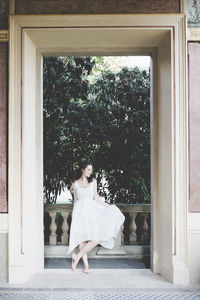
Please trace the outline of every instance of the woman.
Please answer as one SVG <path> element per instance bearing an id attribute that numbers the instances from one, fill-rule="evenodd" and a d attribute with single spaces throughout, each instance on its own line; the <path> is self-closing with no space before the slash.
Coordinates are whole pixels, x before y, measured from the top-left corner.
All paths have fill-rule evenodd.
<path id="1" fill-rule="evenodd" d="M 69 247 L 68 250 L 67 255 L 75 248 L 79 245 L 79 250 L 78 254 L 72 253 L 72 268 L 74 272 L 81 257 L 84 264 L 84 273 L 88 273 L 88 269 L 89 267 L 87 257 L 87 253 L 99 244 L 106 248 L 112 249 L 114 246 L 114 242 L 113 238 L 116 238 L 121 226 L 125 222 L 125 217 L 117 206 L 113 204 L 112 205 L 108 204 L 99 198 L 97 192 L 97 181 L 92 177 L 93 165 L 90 161 L 84 161 L 81 166 L 80 173 L 72 183 L 73 193 L 74 199 L 73 204 L 72 219 L 70 231 Z"/>

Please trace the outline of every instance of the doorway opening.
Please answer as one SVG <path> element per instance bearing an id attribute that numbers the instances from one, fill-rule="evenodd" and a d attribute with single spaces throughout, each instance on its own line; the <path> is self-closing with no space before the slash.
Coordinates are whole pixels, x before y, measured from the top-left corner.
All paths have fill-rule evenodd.
<path id="1" fill-rule="evenodd" d="M 89 254 L 90 260 L 99 259 L 94 265 L 105 267 L 113 268 L 112 259 L 116 268 L 145 268 L 150 267 L 151 204 L 151 197 L 150 142 L 151 138 L 150 129 L 150 111 L 152 101 L 150 93 L 151 77 L 150 66 L 151 56 L 136 56 L 71 56 L 65 57 L 47 56 L 43 58 L 43 101 L 44 155 L 44 212 L 45 268 L 71 268 L 71 256 L 66 258 L 65 252 L 68 247 L 72 212 L 72 194 L 71 181 L 74 171 L 83 158 L 88 159 L 94 163 L 99 195 L 111 204 L 116 204 L 124 214 L 126 218 L 124 225 L 115 241 L 114 249 L 110 250 L 98 246 Z"/>

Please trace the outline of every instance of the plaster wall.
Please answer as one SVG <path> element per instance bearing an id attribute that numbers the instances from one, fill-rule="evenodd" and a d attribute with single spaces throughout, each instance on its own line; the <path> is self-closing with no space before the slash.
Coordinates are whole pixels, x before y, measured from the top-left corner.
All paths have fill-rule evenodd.
<path id="1" fill-rule="evenodd" d="M 0 43 L 0 68 L 1 72 L 0 81 L 0 212 L 5 214 L 8 210 L 7 203 L 7 98 L 8 94 L 7 89 L 7 79 L 8 75 L 7 71 L 8 63 L 8 47 L 7 43 Z"/>
<path id="2" fill-rule="evenodd" d="M 189 216 L 188 220 L 189 220 L 188 224 L 189 236 L 189 252 L 190 270 L 190 282 L 193 283 L 200 283 L 200 250 L 199 252 L 200 246 L 200 213 L 189 213 L 188 216 Z"/>
<path id="3" fill-rule="evenodd" d="M 200 109 L 200 105 L 199 101 L 200 97 L 200 88 L 199 84 L 200 80 L 200 71 L 199 67 L 200 63 L 200 46 L 199 42 L 188 42 L 188 81 L 189 89 L 188 93 L 189 97 L 188 101 L 189 111 L 189 155 L 189 203 L 188 221 L 189 241 L 189 250 L 190 272 L 190 282 L 200 282 L 200 215 L 200 167 L 200 144 L 199 140 L 200 124 L 199 113 Z M 200 41 L 200 34 L 199 39 Z"/>
<path id="4" fill-rule="evenodd" d="M 170 41 L 170 33 L 168 35 L 158 48 L 158 70 L 157 74 L 158 78 L 158 109 L 159 127 L 158 142 L 159 156 L 158 169 L 159 177 L 158 181 L 159 187 L 159 199 L 163 199 L 158 204 L 159 225 L 161 228 L 162 235 L 159 236 L 159 246 L 161 255 L 159 259 L 160 261 L 160 270 L 168 279 L 171 275 L 171 259 L 172 251 L 173 229 L 173 217 L 171 213 L 172 209 L 173 195 L 173 182 L 170 174 L 173 174 L 172 167 L 173 161 L 172 150 L 172 139 L 173 123 L 172 119 L 173 115 L 172 113 L 173 109 L 172 105 L 171 88 L 171 48 L 169 47 Z"/>
<path id="5" fill-rule="evenodd" d="M 24 53 L 22 67 L 23 84 L 22 93 L 23 102 L 22 123 L 23 128 L 22 137 L 22 150 L 23 154 L 22 171 L 22 184 L 23 188 L 22 193 L 22 237 L 25 242 L 22 244 L 21 251 L 23 251 L 27 275 L 30 276 L 36 272 L 36 270 L 42 270 L 44 265 L 40 266 L 40 262 L 44 262 L 43 256 L 44 250 L 42 231 L 43 225 L 43 202 L 41 187 L 40 183 L 43 181 L 43 173 L 41 169 L 37 170 L 38 162 L 42 160 L 41 145 L 41 136 L 43 127 L 41 126 L 42 102 L 40 102 L 42 90 L 40 86 L 41 82 L 39 75 L 41 74 L 41 59 L 37 60 L 37 50 L 34 44 L 27 34 L 24 31 L 23 36 L 23 45 L 26 50 Z M 38 65 L 40 69 L 37 69 Z M 29 199 L 26 201 L 23 199 Z"/>
<path id="6" fill-rule="evenodd" d="M 2 214 L 1 212 L 0 217 L 0 282 L 8 282 L 8 214 Z"/>
<path id="7" fill-rule="evenodd" d="M 0 43 L 0 68 L 1 72 L 0 81 L 0 282 L 8 282 L 8 218 L 7 187 L 7 154 L 7 119 L 8 93 L 7 89 L 8 87 L 7 83 L 8 71 L 7 73 L 8 67 L 8 46 L 7 42 L 3 42 L 5 43 Z"/>
<path id="8" fill-rule="evenodd" d="M 200 101 L 199 103 L 200 95 L 200 88 L 199 84 L 200 80 L 200 42 L 188 42 L 188 82 L 189 88 L 188 95 L 189 117 L 189 170 L 189 212 L 195 212 L 200 213 L 200 172 L 199 168 L 200 164 L 200 143 L 199 139 L 200 125 L 200 120 L 199 116 L 200 108 Z"/>
<path id="9" fill-rule="evenodd" d="M 1 269 L 0 276 L 0 282 L 7 282 L 8 280 L 8 233 L 0 233 L 0 246 L 1 244 L 0 251 L 0 271 Z"/>

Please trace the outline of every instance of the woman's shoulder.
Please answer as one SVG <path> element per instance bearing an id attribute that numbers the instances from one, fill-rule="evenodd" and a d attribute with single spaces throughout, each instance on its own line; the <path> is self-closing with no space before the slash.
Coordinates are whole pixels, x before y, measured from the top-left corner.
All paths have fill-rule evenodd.
<path id="1" fill-rule="evenodd" d="M 72 186 L 75 186 L 77 181 L 78 180 L 75 180 L 71 181 Z"/>
<path id="2" fill-rule="evenodd" d="M 97 181 L 96 178 L 93 178 L 92 181 L 94 183 L 98 182 Z"/>

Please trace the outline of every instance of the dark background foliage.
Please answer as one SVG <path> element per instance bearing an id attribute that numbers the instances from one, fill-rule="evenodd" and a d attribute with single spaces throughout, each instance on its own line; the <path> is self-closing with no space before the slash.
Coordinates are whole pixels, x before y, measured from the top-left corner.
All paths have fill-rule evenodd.
<path id="1" fill-rule="evenodd" d="M 92 84 L 89 80 L 91 75 L 95 70 L 97 61 L 101 57 L 45 57 L 43 62 L 44 112 L 44 194 L 46 202 L 55 204 L 58 193 L 65 187 L 71 189 L 72 176 L 82 160 L 89 159 L 94 162 L 94 170 L 98 183 L 98 191 L 100 195 L 105 197 L 111 203 L 150 203 L 150 84 L 149 71 L 124 67 L 120 72 L 114 73 L 109 70 L 104 70 Z M 103 177 L 106 183 L 101 182 Z"/>

